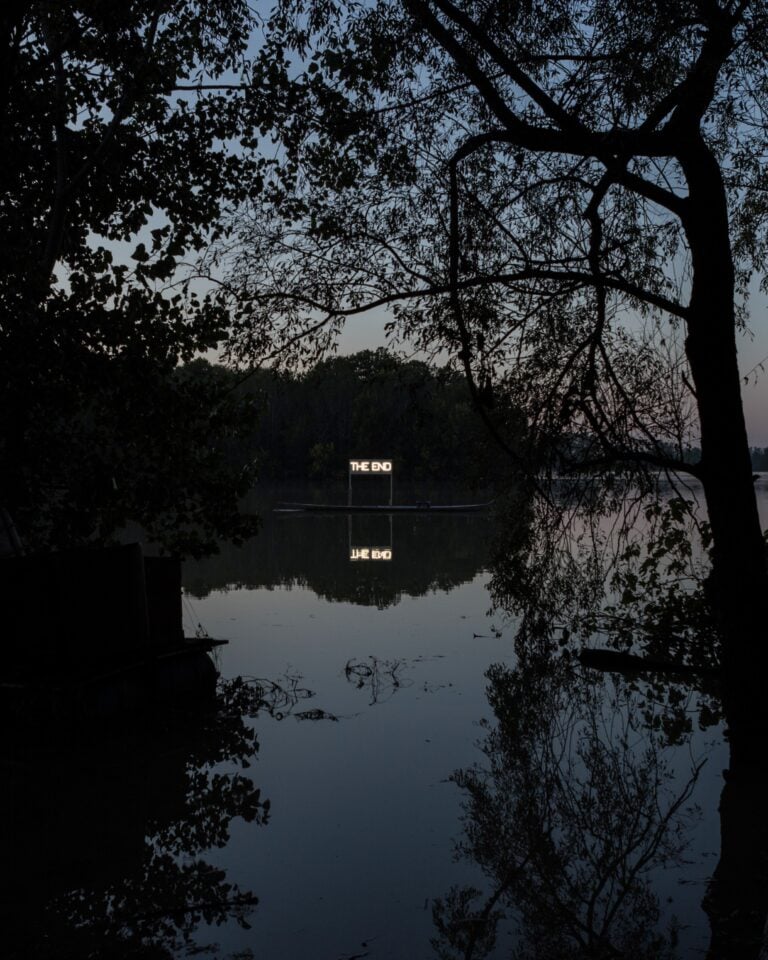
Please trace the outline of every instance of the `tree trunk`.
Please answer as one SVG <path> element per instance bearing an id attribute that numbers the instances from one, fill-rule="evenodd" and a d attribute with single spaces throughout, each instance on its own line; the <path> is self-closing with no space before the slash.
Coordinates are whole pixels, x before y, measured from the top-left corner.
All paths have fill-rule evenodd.
<path id="1" fill-rule="evenodd" d="M 742 401 L 735 332 L 735 279 L 725 191 L 717 161 L 700 138 L 680 158 L 689 187 L 688 212 L 684 222 L 692 258 L 693 277 L 686 349 L 697 397 L 701 434 L 703 485 L 713 537 L 713 598 L 723 637 L 723 694 L 731 728 L 739 733 L 738 742 L 749 742 L 749 732 L 760 735 L 768 731 L 768 711 L 759 707 L 765 680 L 763 672 L 768 660 L 763 632 L 768 621 L 768 578 L 765 549 L 759 522 Z"/>
<path id="2" fill-rule="evenodd" d="M 765 957 L 768 897 L 768 820 L 768 773 L 762 748 L 752 756 L 746 770 L 737 758 L 745 759 L 745 752 L 732 737 L 730 771 L 722 792 L 719 809 L 721 830 L 720 858 L 704 899 L 703 906 L 710 919 L 711 939 L 707 960 L 760 960 Z"/>

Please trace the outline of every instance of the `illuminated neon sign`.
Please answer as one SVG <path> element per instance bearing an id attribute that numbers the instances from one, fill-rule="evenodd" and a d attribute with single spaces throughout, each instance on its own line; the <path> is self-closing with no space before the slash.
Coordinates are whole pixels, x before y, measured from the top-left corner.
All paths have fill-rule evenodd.
<path id="1" fill-rule="evenodd" d="M 392 474 L 393 464 L 391 460 L 349 460 L 349 469 L 351 474 Z"/>
<path id="2" fill-rule="evenodd" d="M 348 505 L 352 506 L 352 476 L 383 476 L 389 478 L 389 504 L 393 505 L 393 461 L 389 459 L 349 459 L 348 488 Z"/>

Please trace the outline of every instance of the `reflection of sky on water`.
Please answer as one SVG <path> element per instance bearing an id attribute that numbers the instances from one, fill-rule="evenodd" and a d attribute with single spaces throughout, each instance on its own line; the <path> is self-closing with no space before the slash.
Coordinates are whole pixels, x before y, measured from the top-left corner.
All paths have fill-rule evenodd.
<path id="1" fill-rule="evenodd" d="M 553 890 L 565 890 L 583 866 L 573 843 L 581 837 L 579 823 L 611 823 L 600 843 L 631 835 L 632 815 L 642 807 L 664 811 L 682 794 L 694 768 L 703 763 L 691 800 L 701 813 L 679 811 L 688 839 L 683 862 L 648 863 L 653 903 L 635 888 L 627 901 L 636 910 L 659 910 L 661 928 L 675 915 L 682 926 L 677 960 L 705 956 L 710 924 L 700 905 L 720 853 L 718 807 L 728 756 L 716 730 L 698 731 L 674 748 L 650 739 L 638 717 L 663 710 L 642 680 L 630 694 L 622 681 L 578 668 L 572 677 L 544 658 L 519 665 L 512 654 L 515 624 L 489 612 L 487 553 L 495 522 L 483 517 L 395 517 L 392 527 L 393 560 L 386 564 L 349 563 L 346 517 L 308 517 L 267 523 L 261 541 L 203 564 L 188 564 L 187 631 L 201 623 L 211 635 L 231 641 L 217 653 L 224 678 L 245 677 L 245 695 L 231 700 L 217 723 L 137 740 L 127 749 L 99 751 L 78 760 L 50 751 L 21 769 L 13 755 L 4 795 L 3 839 L 13 869 L 3 914 L 12 918 L 21 895 L 28 924 L 49 887 L 59 893 L 76 880 L 87 887 L 106 863 L 110 870 L 69 916 L 85 911 L 84 942 L 97 942 L 105 916 L 104 883 L 129 891 L 123 907 L 129 922 L 159 923 L 146 896 L 179 909 L 199 901 L 198 862 L 207 899 L 238 891 L 259 901 L 245 912 L 250 927 L 231 921 L 197 930 L 198 943 L 218 942 L 222 959 L 244 950 L 271 960 L 438 957 L 429 941 L 463 934 L 466 888 L 476 887 L 475 907 L 494 902 L 506 911 L 493 952 L 472 956 L 507 957 L 516 942 L 514 898 L 504 873 L 509 862 L 522 863 L 543 835 L 535 814 L 545 786 L 553 799 L 551 840 L 563 857 L 533 859 L 527 889 L 550 876 Z M 682 689 L 680 709 L 696 720 L 695 697 Z M 537 929 L 529 909 L 521 932 L 530 939 Z M 468 857 L 454 858 L 455 843 L 469 844 Z M 760 482 L 761 509 L 768 506 L 768 483 Z M 485 673 L 492 664 L 502 664 L 516 673 Z M 255 703 L 255 718 L 241 723 L 241 712 Z M 479 782 L 489 787 L 485 798 L 468 788 Z M 183 926 L 193 926 L 194 912 L 181 911 Z M 257 732 L 259 751 L 253 756 L 249 730 Z M 147 859 L 146 837 L 161 856 Z M 506 679 L 516 697 L 502 696 Z"/>
<path id="2" fill-rule="evenodd" d="M 261 901 L 252 932 L 229 929 L 233 945 L 253 945 L 272 958 L 361 953 L 360 944 L 371 939 L 372 956 L 409 956 L 417 944 L 426 951 L 431 933 L 431 899 L 440 894 L 445 879 L 467 875 L 452 864 L 451 845 L 459 815 L 457 790 L 445 781 L 455 766 L 473 759 L 476 723 L 483 711 L 485 681 L 477 664 L 505 657 L 504 640 L 493 635 L 486 619 L 487 597 L 482 576 L 450 593 L 403 600 L 382 611 L 350 603 L 330 604 L 303 590 L 262 590 L 213 595 L 195 605 L 211 633 L 227 633 L 232 643 L 220 653 L 223 672 L 275 677 L 292 668 L 301 673 L 304 685 L 316 692 L 313 703 L 340 718 L 338 723 L 257 722 L 261 745 L 257 767 L 260 784 L 272 801 L 273 821 L 261 837 L 244 825 L 221 856 L 234 880 L 238 867 L 257 884 Z M 372 704 L 371 687 L 349 681 L 345 669 L 350 662 L 369 664 L 373 655 L 390 664 L 400 662 L 397 692 Z"/>
<path id="3" fill-rule="evenodd" d="M 249 947 L 276 960 L 322 955 L 332 957 L 367 953 L 373 958 L 434 956 L 429 940 L 436 935 L 431 908 L 455 886 L 489 887 L 476 865 L 452 859 L 453 844 L 461 838 L 461 791 L 448 779 L 454 771 L 481 762 L 479 720 L 492 720 L 484 672 L 492 662 L 510 662 L 514 626 L 488 614 L 487 574 L 481 572 L 491 531 L 478 517 L 477 536 L 463 539 L 463 558 L 451 555 L 453 537 L 443 527 L 417 526 L 411 545 L 424 568 L 413 581 L 414 569 L 391 563 L 390 603 L 376 606 L 355 599 L 366 594 L 364 579 L 377 580 L 377 565 L 345 564 L 334 575 L 335 603 L 308 588 L 315 576 L 326 587 L 311 538 L 319 536 L 325 548 L 332 525 L 308 521 L 303 530 L 305 574 L 295 567 L 287 587 L 272 584 L 226 592 L 211 590 L 204 599 L 190 598 L 194 611 L 211 634 L 231 640 L 220 654 L 223 675 L 278 677 L 294 672 L 315 695 L 312 704 L 340 719 L 309 724 L 292 720 L 257 719 L 261 748 L 257 767 L 260 786 L 271 799 L 273 814 L 269 828 L 258 832 L 236 822 L 231 844 L 212 855 L 237 883 L 257 890 L 260 901 L 250 932 L 231 925 L 216 935 L 231 950 Z M 706 884 L 718 858 L 719 826 L 716 813 L 727 754 L 711 730 L 664 755 L 671 768 L 666 794 L 682 790 L 694 765 L 706 759 L 693 798 L 703 815 L 690 821 L 689 865 L 653 870 L 652 881 L 665 920 L 675 914 L 682 925 L 680 957 L 703 956 L 708 938 L 707 919 L 700 907 Z M 502 925 L 494 957 L 507 955 L 512 941 L 510 924 Z M 394 544 L 408 542 L 409 521 L 400 537 L 395 519 Z M 638 733 L 633 748 L 641 753 L 644 745 Z"/>

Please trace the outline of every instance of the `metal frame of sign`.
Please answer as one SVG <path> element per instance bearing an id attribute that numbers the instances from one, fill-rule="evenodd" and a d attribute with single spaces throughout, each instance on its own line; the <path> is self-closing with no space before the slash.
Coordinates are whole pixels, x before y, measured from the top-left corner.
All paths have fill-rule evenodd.
<path id="1" fill-rule="evenodd" d="M 348 460 L 348 505 L 352 506 L 352 476 L 372 476 L 379 477 L 383 475 L 388 475 L 390 480 L 389 506 L 393 506 L 393 483 L 394 465 L 392 460 L 388 459 L 381 460 L 358 458 Z M 357 466 L 361 467 L 358 469 L 352 469 Z M 384 469 L 387 465 L 389 469 Z"/>

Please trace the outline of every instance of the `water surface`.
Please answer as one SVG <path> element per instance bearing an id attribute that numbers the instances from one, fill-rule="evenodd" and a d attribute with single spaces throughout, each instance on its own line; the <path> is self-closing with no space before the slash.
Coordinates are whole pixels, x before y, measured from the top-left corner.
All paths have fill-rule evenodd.
<path id="1" fill-rule="evenodd" d="M 555 684 L 542 711 L 567 712 L 575 702 L 580 708 L 567 717 L 539 716 L 536 705 L 515 723 L 534 724 L 530 751 L 539 755 L 538 767 L 527 756 L 513 760 L 488 739 L 507 705 L 485 673 L 492 664 L 513 665 L 514 621 L 489 612 L 486 568 L 495 525 L 491 516 L 394 517 L 390 529 L 381 518 L 298 516 L 271 517 L 259 542 L 187 570 L 189 613 L 230 642 L 221 655 L 222 673 L 274 679 L 286 690 L 296 683 L 314 696 L 280 708 L 281 719 L 257 719 L 261 749 L 254 775 L 274 805 L 270 824 L 264 830 L 237 829 L 217 860 L 238 883 L 256 891 L 260 899 L 251 930 L 217 931 L 217 939 L 229 949 L 252 949 L 277 960 L 304 956 L 353 957 L 505 956 L 531 936 L 531 918 L 506 909 L 494 927 L 494 942 L 467 934 L 472 916 L 493 913 L 505 872 L 541 840 L 541 832 L 512 837 L 505 862 L 489 862 L 477 831 L 503 840 L 510 818 L 521 814 L 499 801 L 527 780 L 552 778 L 544 757 L 558 734 L 569 751 L 601 729 L 605 768 L 635 785 L 600 812 L 621 821 L 617 800 L 633 815 L 640 796 L 655 811 L 674 811 L 656 848 L 628 855 L 646 859 L 636 885 L 621 895 L 613 922 L 617 929 L 644 904 L 641 926 L 663 931 L 676 924 L 677 956 L 703 956 L 710 935 L 701 902 L 718 854 L 719 832 L 715 814 L 726 755 L 716 733 L 696 733 L 675 750 L 647 737 L 630 695 L 591 673 L 578 692 Z M 594 776 L 584 774 L 586 759 L 575 756 L 566 776 L 557 775 L 571 793 L 568 816 L 560 810 L 555 829 L 564 837 L 585 831 L 577 812 L 590 802 Z M 466 806 L 473 787 L 462 772 L 477 766 L 496 770 L 483 805 Z M 392 561 L 350 562 L 350 545 L 391 544 Z M 539 882 L 578 887 L 596 880 L 560 875 Z M 312 705 L 338 719 L 296 720 Z M 523 793 L 523 809 L 533 809 L 541 799 Z"/>
<path id="2" fill-rule="evenodd" d="M 516 620 L 488 610 L 489 548 L 498 532 L 494 515 L 364 517 L 266 514 L 262 535 L 240 549 L 225 546 L 218 557 L 186 565 L 184 608 L 187 633 L 202 629 L 229 642 L 217 652 L 224 707 L 217 715 L 130 736 L 115 744 L 71 745 L 51 731 L 41 744 L 5 743 L 3 916 L 10 957 L 181 957 L 209 949 L 215 956 L 278 960 L 380 958 L 560 957 L 703 958 L 727 908 L 727 896 L 709 884 L 722 853 L 718 807 L 729 755 L 718 726 L 698 729 L 697 686 L 676 688 L 677 714 L 692 727 L 668 736 L 667 707 L 640 677 L 628 682 L 534 652 L 518 662 L 513 653 Z M 760 798 L 754 792 L 725 806 L 730 873 Z M 351 559 L 367 548 L 380 550 L 376 560 Z M 768 889 L 760 878 L 751 885 L 757 902 Z"/>

